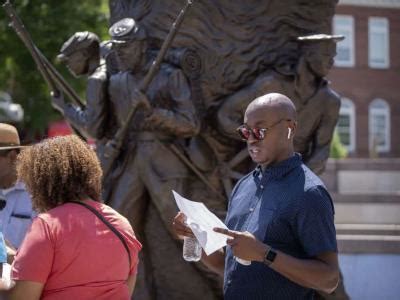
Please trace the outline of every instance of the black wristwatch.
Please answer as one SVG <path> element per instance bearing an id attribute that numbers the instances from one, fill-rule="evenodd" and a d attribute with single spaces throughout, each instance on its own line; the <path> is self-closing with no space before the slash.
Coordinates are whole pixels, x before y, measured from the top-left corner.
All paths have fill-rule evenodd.
<path id="1" fill-rule="evenodd" d="M 270 266 L 274 261 L 277 255 L 277 254 L 273 248 L 269 247 L 266 252 L 264 258 L 263 263 L 268 266 Z"/>

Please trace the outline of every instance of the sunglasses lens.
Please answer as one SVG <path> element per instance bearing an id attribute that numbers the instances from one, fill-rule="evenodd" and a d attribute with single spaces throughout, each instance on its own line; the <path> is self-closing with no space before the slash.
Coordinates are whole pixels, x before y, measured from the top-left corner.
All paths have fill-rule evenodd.
<path id="1" fill-rule="evenodd" d="M 249 138 L 250 134 L 250 133 L 249 129 L 245 128 L 246 127 L 242 127 L 238 129 L 238 132 L 243 139 L 246 140 Z"/>
<path id="2" fill-rule="evenodd" d="M 257 128 L 253 128 L 252 131 L 254 136 L 257 140 L 261 140 L 264 139 L 264 130 L 262 129 Z"/>

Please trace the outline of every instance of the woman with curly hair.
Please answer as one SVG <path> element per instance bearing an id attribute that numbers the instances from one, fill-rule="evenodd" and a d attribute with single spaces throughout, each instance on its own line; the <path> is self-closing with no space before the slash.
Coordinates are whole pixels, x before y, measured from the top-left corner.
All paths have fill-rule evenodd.
<path id="1" fill-rule="evenodd" d="M 102 173 L 99 162 L 93 150 L 76 136 L 66 136 L 46 140 L 22 151 L 17 160 L 17 168 L 18 176 L 25 184 L 32 197 L 33 206 L 41 213 L 34 220 L 16 256 L 12 271 L 12 277 L 16 284 L 10 295 L 12 299 L 47 299 L 69 299 L 130 299 L 135 285 L 139 251 L 141 247 L 127 219 L 111 208 L 99 202 L 101 190 L 101 181 Z"/>

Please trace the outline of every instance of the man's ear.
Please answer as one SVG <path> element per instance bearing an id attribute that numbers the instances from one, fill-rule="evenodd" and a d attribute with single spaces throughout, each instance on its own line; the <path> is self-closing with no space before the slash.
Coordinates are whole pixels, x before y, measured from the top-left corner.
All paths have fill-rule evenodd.
<path id="1" fill-rule="evenodd" d="M 297 125 L 297 121 L 292 121 L 294 122 L 290 122 L 290 124 L 288 128 L 288 133 L 287 138 L 289 139 L 293 137 L 296 131 Z"/>
<path id="2" fill-rule="evenodd" d="M 287 139 L 290 139 L 291 138 L 291 134 L 292 130 L 289 126 L 288 129 Z"/>
<path id="3" fill-rule="evenodd" d="M 16 160 L 16 159 L 18 155 L 18 151 L 14 149 L 10 151 L 9 151 L 7 155 L 8 158 L 12 160 Z"/>

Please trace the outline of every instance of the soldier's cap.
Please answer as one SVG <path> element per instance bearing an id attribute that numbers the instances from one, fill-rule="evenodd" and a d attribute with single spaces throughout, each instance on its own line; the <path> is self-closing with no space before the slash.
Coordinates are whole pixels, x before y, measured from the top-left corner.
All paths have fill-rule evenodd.
<path id="1" fill-rule="evenodd" d="M 124 18 L 115 23 L 110 27 L 109 32 L 111 39 L 108 43 L 119 44 L 125 43 L 133 40 L 142 40 L 146 38 L 146 34 L 143 28 L 139 26 L 137 22 L 132 18 Z"/>
<path id="2" fill-rule="evenodd" d="M 66 61 L 71 54 L 80 50 L 83 49 L 87 48 L 89 46 L 94 42 L 100 43 L 100 40 L 97 35 L 91 32 L 85 31 L 83 32 L 77 32 L 72 35 L 63 45 L 57 58 L 62 62 Z"/>
<path id="3" fill-rule="evenodd" d="M 337 35 L 319 34 L 312 34 L 314 35 L 310 35 L 297 37 L 297 41 L 302 42 L 306 42 L 304 43 L 311 42 L 317 42 L 330 41 L 337 42 L 342 41 L 345 37 L 342 35 Z"/>

